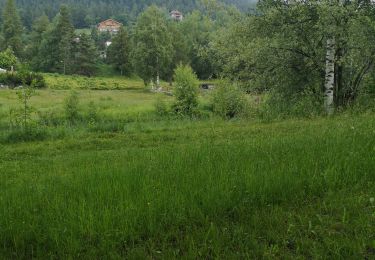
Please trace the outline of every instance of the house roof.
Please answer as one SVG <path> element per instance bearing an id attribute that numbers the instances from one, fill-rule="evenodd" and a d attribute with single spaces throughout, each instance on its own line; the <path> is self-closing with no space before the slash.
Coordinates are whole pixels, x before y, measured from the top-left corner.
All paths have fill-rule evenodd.
<path id="1" fill-rule="evenodd" d="M 103 21 L 98 24 L 98 26 L 105 25 L 109 23 L 120 26 L 122 26 L 122 23 L 119 22 L 113 19 L 108 19 L 104 21 Z"/>
<path id="2" fill-rule="evenodd" d="M 181 12 L 177 10 L 174 10 L 170 12 L 170 14 L 174 14 L 181 15 L 182 13 Z"/>

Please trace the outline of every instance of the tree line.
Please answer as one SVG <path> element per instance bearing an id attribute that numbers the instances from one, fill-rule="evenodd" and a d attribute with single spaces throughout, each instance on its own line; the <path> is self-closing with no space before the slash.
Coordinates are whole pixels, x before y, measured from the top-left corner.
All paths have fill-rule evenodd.
<path id="1" fill-rule="evenodd" d="M 176 1 L 170 0 L 87 0 L 16 0 L 16 3 L 19 8 L 21 19 L 25 27 L 29 30 L 31 30 L 33 21 L 44 14 L 48 16 L 51 21 L 59 12 L 61 4 L 68 6 L 71 16 L 73 25 L 77 28 L 85 28 L 96 24 L 104 19 L 111 17 L 125 24 L 129 24 L 135 21 L 138 15 L 145 10 L 145 8 L 153 4 L 154 4 L 166 10 L 172 10 L 177 9 L 183 12 L 190 12 L 194 10 L 202 8 L 202 0 L 178 0 Z M 245 0 L 221 0 L 221 2 L 231 5 L 234 5 L 243 10 L 247 10 L 251 5 L 251 1 Z M 0 0 L 0 10 L 3 11 L 6 0 Z"/>
<path id="2" fill-rule="evenodd" d="M 269 105 L 283 111 L 311 109 L 311 113 L 317 113 L 324 108 L 327 113 L 331 113 L 336 109 L 347 107 L 374 93 L 375 77 L 375 9 L 372 1 L 343 1 L 339 2 L 315 1 L 292 2 L 277 0 L 263 0 L 258 3 L 255 12 L 242 13 L 236 8 L 228 6 L 214 0 L 201 1 L 202 7 L 187 14 L 182 22 L 176 22 L 169 18 L 166 10 L 155 5 L 150 6 L 138 15 L 134 23 L 124 26 L 117 35 L 111 39 L 112 43 L 108 48 L 106 62 L 110 63 L 122 74 L 134 73 L 141 77 L 146 84 L 157 84 L 160 79 L 172 82 L 173 72 L 179 64 L 189 64 L 200 79 L 224 78 L 234 81 L 244 90 L 248 92 L 267 93 Z M 113 36 L 100 33 L 94 27 L 89 35 L 76 33 L 68 7 L 63 5 L 55 18 L 51 20 L 45 15 L 34 20 L 31 32 L 26 34 L 22 29 L 22 23 L 13 0 L 8 0 L 4 10 L 1 45 L 3 50 L 10 48 L 18 58 L 29 63 L 34 70 L 45 72 L 72 73 L 87 75 L 93 75 L 98 61 L 98 51 L 105 48 L 104 43 Z"/>

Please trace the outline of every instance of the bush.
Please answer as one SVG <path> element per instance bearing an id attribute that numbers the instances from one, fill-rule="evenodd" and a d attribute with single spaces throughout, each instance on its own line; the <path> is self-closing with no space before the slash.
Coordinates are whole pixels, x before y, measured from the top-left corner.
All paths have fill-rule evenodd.
<path id="1" fill-rule="evenodd" d="M 98 120 L 98 109 L 94 102 L 93 101 L 89 101 L 91 102 L 88 105 L 87 115 L 87 119 L 90 125 L 91 125 L 95 124 Z"/>
<path id="2" fill-rule="evenodd" d="M 38 122 L 40 125 L 47 126 L 57 126 L 61 124 L 62 124 L 63 120 L 57 111 L 53 110 L 48 110 L 46 111 L 37 111 L 38 118 L 39 118 Z"/>
<path id="3" fill-rule="evenodd" d="M 245 98 L 244 93 L 240 90 L 238 86 L 230 83 L 222 83 L 214 90 L 212 98 L 212 108 L 214 113 L 224 118 L 229 119 L 239 115 L 244 111 L 246 101 Z"/>
<path id="4" fill-rule="evenodd" d="M 274 119 L 279 119 L 291 117 L 305 118 L 309 118 L 313 117 L 318 116 L 324 113 L 323 102 L 322 97 L 312 93 L 308 91 L 287 97 L 277 92 L 270 93 L 264 96 L 265 102 L 261 106 L 258 112 L 261 119 L 266 121 L 270 121 Z"/>
<path id="5" fill-rule="evenodd" d="M 33 83 L 33 87 L 38 89 L 46 87 L 46 83 L 44 78 L 42 74 L 38 73 L 30 72 L 19 72 L 21 73 L 13 72 L 9 72 L 5 73 L 1 73 L 0 76 L 0 84 L 2 84 L 8 86 L 12 88 L 25 84 L 30 87 Z"/>
<path id="6" fill-rule="evenodd" d="M 72 91 L 69 96 L 65 99 L 64 110 L 65 108 L 65 117 L 67 121 L 71 124 L 76 124 L 80 117 L 79 114 L 79 100 L 78 93 L 74 91 Z"/>
<path id="7" fill-rule="evenodd" d="M 28 142 L 37 141 L 41 141 L 45 140 L 48 136 L 48 133 L 44 130 L 46 129 L 38 128 L 31 128 L 26 131 L 25 131 L 21 129 L 17 129 L 10 132 L 7 136 L 5 142 L 8 143 Z"/>
<path id="8" fill-rule="evenodd" d="M 11 49 L 8 48 L 8 49 L 2 52 L 0 52 L 0 68 L 3 69 L 10 71 L 12 68 L 12 66 L 15 70 L 18 64 L 18 60 L 14 53 Z"/>
<path id="9" fill-rule="evenodd" d="M 160 116 L 164 116 L 168 115 L 169 112 L 167 103 L 160 97 L 158 97 L 154 105 L 156 113 Z"/>
<path id="10" fill-rule="evenodd" d="M 174 109 L 176 113 L 184 115 L 192 115 L 196 112 L 198 104 L 198 86 L 199 82 L 196 75 L 190 66 L 179 65 L 175 71 L 174 77 L 175 83 L 175 88 L 174 93 L 176 98 L 176 102 L 174 105 Z"/>

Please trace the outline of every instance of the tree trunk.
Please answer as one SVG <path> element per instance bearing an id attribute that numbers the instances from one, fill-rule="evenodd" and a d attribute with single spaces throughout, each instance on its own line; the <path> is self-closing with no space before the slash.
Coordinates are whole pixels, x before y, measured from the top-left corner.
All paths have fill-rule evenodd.
<path id="1" fill-rule="evenodd" d="M 325 102 L 325 108 L 326 112 L 328 115 L 332 115 L 334 111 L 334 98 L 335 76 L 335 39 L 330 37 L 327 41 L 326 54 L 326 61 L 325 82 L 325 96 L 324 94 Z"/>

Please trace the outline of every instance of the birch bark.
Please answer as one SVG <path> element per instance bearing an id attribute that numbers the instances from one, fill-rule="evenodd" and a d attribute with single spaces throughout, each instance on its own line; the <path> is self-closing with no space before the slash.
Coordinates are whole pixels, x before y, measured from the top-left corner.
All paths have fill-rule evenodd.
<path id="1" fill-rule="evenodd" d="M 325 84 L 325 96 L 324 94 L 325 108 L 326 112 L 328 115 L 332 115 L 334 111 L 334 97 L 335 75 L 335 39 L 330 37 L 327 41 L 326 51 L 326 55 Z"/>

